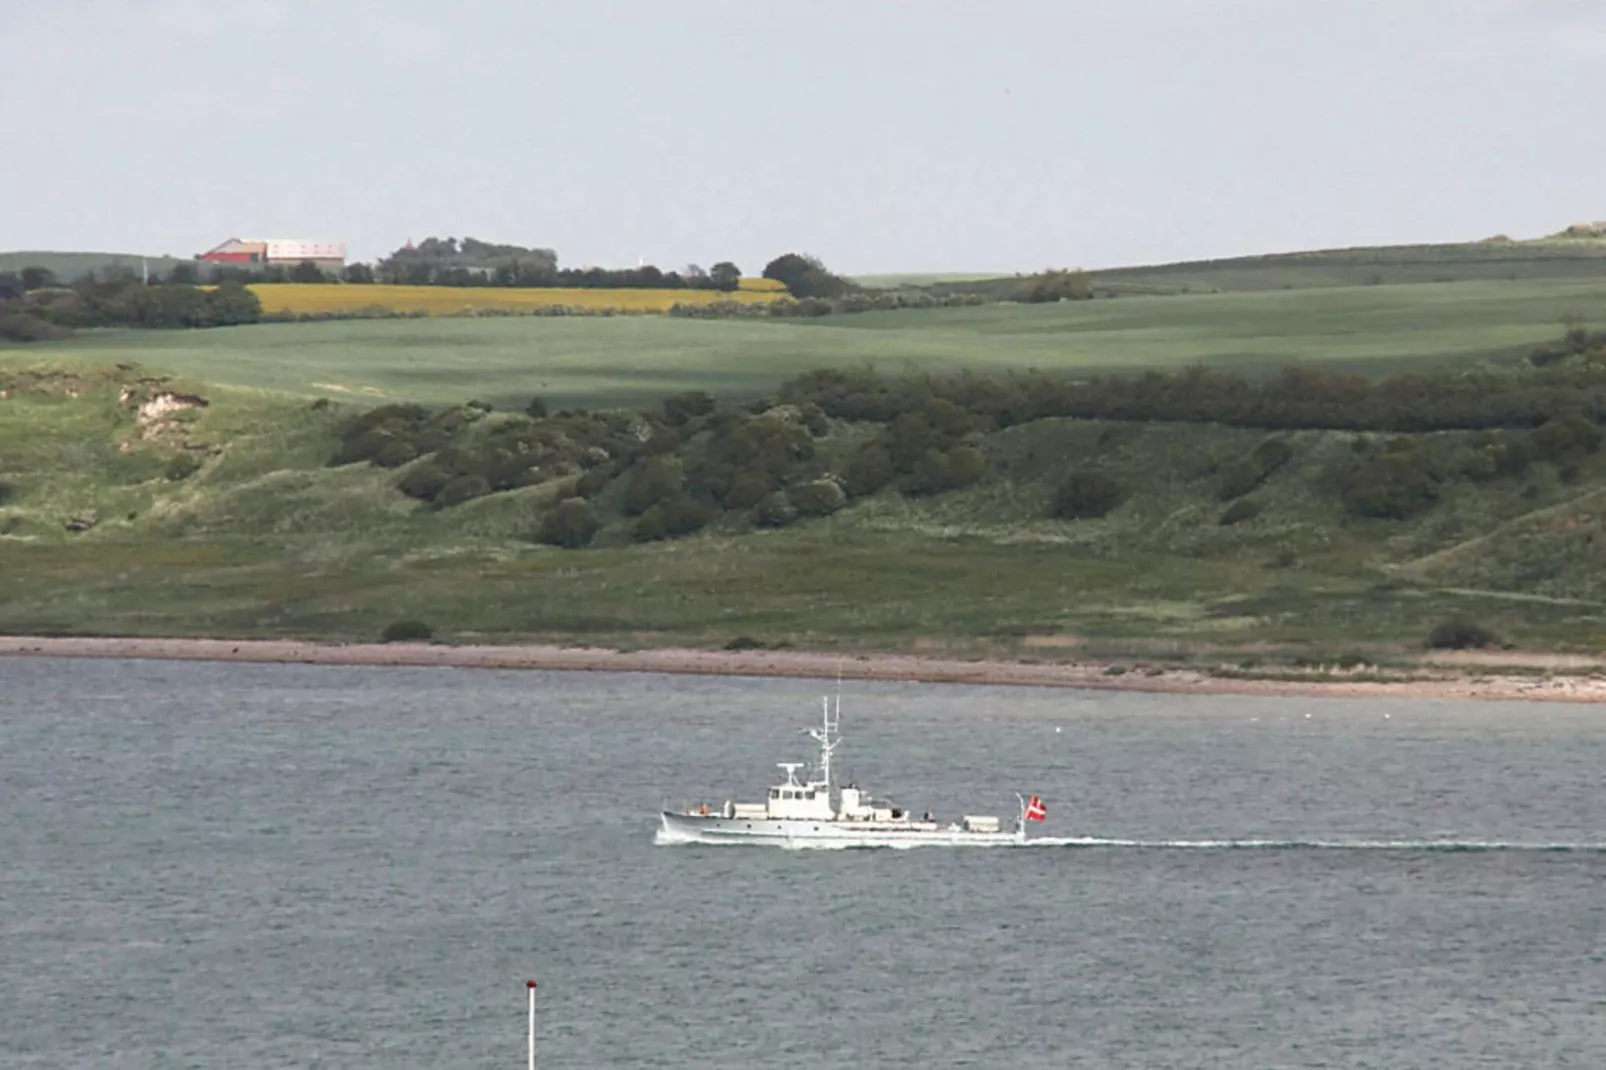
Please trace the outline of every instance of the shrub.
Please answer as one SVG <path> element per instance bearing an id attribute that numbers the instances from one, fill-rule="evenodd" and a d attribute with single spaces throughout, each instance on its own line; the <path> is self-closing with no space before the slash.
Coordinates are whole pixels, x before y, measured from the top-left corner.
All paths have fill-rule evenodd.
<path id="1" fill-rule="evenodd" d="M 768 649 L 768 644 L 758 639 L 749 636 L 739 635 L 729 640 L 722 646 L 725 651 L 739 651 Z"/>
<path id="2" fill-rule="evenodd" d="M 1479 624 L 1460 618 L 1441 621 L 1432 629 L 1425 644 L 1431 649 L 1470 649 L 1499 645 L 1500 641 L 1494 632 Z"/>
<path id="3" fill-rule="evenodd" d="M 976 449 L 966 446 L 956 446 L 946 451 L 929 449 L 915 464 L 903 487 L 906 493 L 916 496 L 934 494 L 971 485 L 980 479 L 985 470 L 985 461 Z"/>
<path id="4" fill-rule="evenodd" d="M 1030 277 L 1017 292 L 1016 300 L 1026 303 L 1045 303 L 1063 300 L 1084 300 L 1093 297 L 1091 281 L 1086 273 L 1080 270 L 1049 270 Z"/>
<path id="5" fill-rule="evenodd" d="M 546 514 L 537 535 L 538 542 L 568 549 L 578 549 L 590 544 L 599 527 L 596 516 L 584 501 L 576 498 L 570 498 L 561 502 Z"/>
<path id="6" fill-rule="evenodd" d="M 7 312 L 0 309 L 0 341 L 28 343 L 62 339 L 71 336 L 71 330 L 26 312 Z"/>
<path id="7" fill-rule="evenodd" d="M 843 471 L 844 490 L 852 497 L 863 497 L 875 493 L 891 482 L 895 474 L 893 463 L 889 452 L 885 446 L 879 443 L 867 443 L 855 452 Z"/>
<path id="8" fill-rule="evenodd" d="M 202 466 L 202 461 L 191 453 L 181 453 L 172 457 L 167 463 L 164 470 L 164 475 L 167 480 L 177 482 L 186 479 Z M 4 502 L 4 495 L 0 493 L 0 502 Z"/>
<path id="9" fill-rule="evenodd" d="M 1534 446 L 1540 456 L 1548 460 L 1560 463 L 1577 460 L 1600 449 L 1602 440 L 1602 432 L 1589 418 L 1576 413 L 1570 413 L 1548 421 L 1533 432 L 1531 438 Z"/>
<path id="10" fill-rule="evenodd" d="M 416 499 L 433 501 L 454 477 L 449 471 L 432 462 L 426 462 L 414 468 L 402 476 L 396 485 L 403 494 Z"/>
<path id="11" fill-rule="evenodd" d="M 643 512 L 632 527 L 631 534 L 635 541 L 642 542 L 673 538 L 692 533 L 704 527 L 713 517 L 714 511 L 704 503 L 684 496 L 679 496 L 656 503 Z"/>
<path id="12" fill-rule="evenodd" d="M 418 450 L 411 442 L 400 440 L 392 440 L 379 449 L 372 459 L 374 465 L 384 468 L 397 468 L 410 462 L 418 456 Z"/>
<path id="13" fill-rule="evenodd" d="M 1253 499 L 1247 498 L 1240 498 L 1232 503 L 1224 512 L 1219 520 L 1220 526 L 1231 526 L 1240 522 L 1252 519 L 1259 515 L 1263 509 L 1261 503 Z"/>
<path id="14" fill-rule="evenodd" d="M 1293 449 L 1285 439 L 1268 437 L 1245 455 L 1227 462 L 1218 469 L 1218 500 L 1229 501 L 1242 496 L 1257 488 L 1272 474 L 1293 459 Z"/>
<path id="15" fill-rule="evenodd" d="M 824 437 L 829 431 L 829 419 L 819 405 L 808 402 L 801 406 L 802 421 L 806 430 L 814 437 Z"/>
<path id="16" fill-rule="evenodd" d="M 0 504 L 4 504 L 10 501 L 15 495 L 15 488 L 11 483 L 4 481 L 0 481 Z"/>
<path id="17" fill-rule="evenodd" d="M 575 483 L 575 491 L 581 497 L 588 500 L 592 499 L 599 495 L 613 479 L 615 473 L 611 465 L 602 465 L 584 472 Z"/>
<path id="18" fill-rule="evenodd" d="M 1265 475 L 1269 475 L 1285 465 L 1294 457 L 1294 451 L 1285 438 L 1269 438 L 1264 440 L 1252 451 L 1252 455 Z"/>
<path id="19" fill-rule="evenodd" d="M 736 510 L 750 508 L 757 504 L 763 497 L 774 489 L 774 480 L 764 471 L 745 470 L 737 473 L 722 497 L 722 502 L 727 509 Z"/>
<path id="20" fill-rule="evenodd" d="M 846 496 L 841 487 L 832 479 L 807 482 L 789 489 L 788 498 L 800 515 L 816 517 L 829 515 L 842 508 L 846 503 Z"/>
<path id="21" fill-rule="evenodd" d="M 526 407 L 525 412 L 530 418 L 538 420 L 545 418 L 548 414 L 548 408 L 546 403 L 543 398 L 539 396 L 534 396 Z"/>
<path id="22" fill-rule="evenodd" d="M 1085 470 L 1072 473 L 1057 491 L 1051 504 L 1050 515 L 1061 519 L 1088 519 L 1104 517 L 1124 500 L 1123 490 L 1113 478 L 1103 473 Z"/>
<path id="23" fill-rule="evenodd" d="M 435 503 L 443 508 L 449 508 L 467 501 L 490 493 L 491 489 L 489 481 L 480 474 L 456 476 L 445 484 L 434 499 Z"/>
<path id="24" fill-rule="evenodd" d="M 1264 478 L 1259 466 L 1248 456 L 1229 460 L 1219 468 L 1217 474 L 1218 483 L 1217 496 L 1220 501 L 1229 501 L 1248 493 L 1258 487 Z"/>
<path id="25" fill-rule="evenodd" d="M 661 404 L 663 410 L 665 422 L 672 426 L 681 426 L 698 417 L 713 411 L 717 404 L 716 400 L 711 394 L 701 391 L 688 391 L 666 397 Z"/>
<path id="26" fill-rule="evenodd" d="M 1430 506 L 1437 500 L 1439 481 L 1428 458 L 1415 448 L 1401 449 L 1395 444 L 1389 451 L 1365 460 L 1344 481 L 1342 499 L 1346 509 L 1356 515 L 1375 518 L 1404 519 Z"/>
<path id="27" fill-rule="evenodd" d="M 776 491 L 764 497 L 755 507 L 753 513 L 753 522 L 760 527 L 783 527 L 795 521 L 798 514 L 785 491 Z"/>
<path id="28" fill-rule="evenodd" d="M 675 459 L 654 455 L 631 469 L 631 477 L 625 493 L 624 508 L 626 515 L 638 516 L 657 503 L 670 499 L 681 493 L 683 486 L 683 475 L 680 463 Z"/>
<path id="29" fill-rule="evenodd" d="M 433 637 L 432 627 L 419 620 L 409 619 L 395 621 L 385 626 L 381 634 L 381 641 L 386 642 L 427 641 Z"/>

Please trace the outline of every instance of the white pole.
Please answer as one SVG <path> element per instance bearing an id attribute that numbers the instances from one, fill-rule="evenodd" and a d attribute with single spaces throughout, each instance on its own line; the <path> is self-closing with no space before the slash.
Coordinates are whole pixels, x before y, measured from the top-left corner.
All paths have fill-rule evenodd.
<path id="1" fill-rule="evenodd" d="M 528 1070 L 535 1070 L 536 1061 L 535 1050 L 535 1000 L 537 984 L 536 980 L 528 980 L 527 985 L 529 1002 L 528 1021 Z"/>

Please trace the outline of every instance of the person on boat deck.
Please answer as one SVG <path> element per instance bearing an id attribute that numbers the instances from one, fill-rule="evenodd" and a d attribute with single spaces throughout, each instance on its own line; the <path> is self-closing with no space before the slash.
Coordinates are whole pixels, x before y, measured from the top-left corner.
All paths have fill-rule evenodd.
<path id="1" fill-rule="evenodd" d="M 923 821 L 929 823 L 934 821 L 932 810 L 927 809 L 924 814 Z"/>

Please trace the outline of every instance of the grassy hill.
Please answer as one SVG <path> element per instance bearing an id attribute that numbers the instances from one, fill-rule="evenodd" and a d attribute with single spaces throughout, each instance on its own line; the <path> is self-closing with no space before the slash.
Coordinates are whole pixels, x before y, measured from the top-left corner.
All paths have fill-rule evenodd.
<path id="1" fill-rule="evenodd" d="M 371 638 L 391 620 L 421 618 L 447 638 L 556 638 L 621 643 L 719 645 L 739 637 L 839 649 L 932 649 L 1048 657 L 1092 651 L 1165 658 L 1396 658 L 1448 616 L 1470 616 L 1525 647 L 1596 650 L 1606 639 L 1606 455 L 1592 453 L 1566 469 L 1544 462 L 1500 478 L 1462 477 L 1459 459 L 1480 447 L 1471 431 L 1408 436 L 1313 430 L 1281 434 L 1291 458 L 1249 493 L 1256 510 L 1230 523 L 1219 474 L 1267 440 L 1267 432 L 1211 424 L 1042 419 L 970 437 L 987 470 L 972 486 L 916 498 L 889 487 L 831 514 L 771 531 L 736 509 L 686 539 L 634 544 L 630 472 L 619 473 L 591 502 L 604 524 L 593 549 L 562 551 L 533 540 L 578 469 L 558 463 L 524 486 L 440 509 L 396 489 L 424 459 L 396 468 L 329 464 L 356 409 L 271 392 L 185 379 L 158 381 L 143 369 L 31 353 L 0 352 L 0 631 Z M 1406 438 L 1445 463 L 1435 504 L 1403 520 L 1355 517 L 1337 492 L 1359 459 Z M 1052 519 L 1048 506 L 1071 468 L 1098 470 L 1127 489 L 1119 505 L 1101 519 Z M 876 427 L 834 418 L 810 436 L 817 470 L 838 472 Z M 520 416 L 459 410 L 452 441 L 470 449 L 538 428 Z M 708 429 L 669 437 L 664 455 L 692 470 L 712 447 Z M 205 398 L 206 406 L 140 413 L 139 404 L 166 392 Z M 717 419 L 752 421 L 751 411 Z"/>
<path id="2" fill-rule="evenodd" d="M 138 274 L 142 268 L 142 261 L 153 272 L 169 273 L 179 263 L 194 263 L 190 258 L 163 256 L 143 257 L 139 254 L 83 252 L 15 251 L 0 253 L 0 272 L 18 272 L 29 266 L 43 267 L 53 272 L 60 281 L 70 282 L 93 271 L 101 273 L 114 268 L 128 270 Z"/>
<path id="3" fill-rule="evenodd" d="M 1251 256 L 1112 269 L 1091 269 L 1095 291 L 1105 296 L 1229 293 L 1481 281 L 1597 280 L 1606 278 L 1606 240 L 1572 238 L 1516 242 L 1489 242 L 1352 248 Z M 1019 277 L 989 279 L 939 280 L 927 283 L 910 282 L 938 292 L 981 293 L 1004 300 L 1021 286 Z"/>
<path id="4" fill-rule="evenodd" d="M 1597 323 L 1606 313 L 1605 280 L 1490 282 L 1129 299 L 1034 306 L 1006 305 L 831 316 L 820 319 L 701 321 L 657 317 L 388 320 L 266 325 L 197 332 L 96 331 L 37 351 L 62 359 L 140 363 L 211 383 L 271 390 L 302 397 L 399 399 L 441 404 L 479 398 L 500 407 L 523 406 L 534 393 L 558 405 L 645 405 L 677 390 L 702 389 L 726 399 L 751 398 L 808 368 L 868 364 L 892 373 L 912 368 L 935 372 L 1036 367 L 1079 374 L 1178 367 L 1197 363 L 1259 371 L 1302 362 L 1365 374 L 1509 358 L 1560 334 L 1563 316 L 1578 315 Z"/>
<path id="5" fill-rule="evenodd" d="M 739 637 L 811 647 L 921 649 L 1043 657 L 1105 652 L 1170 659 L 1402 658 L 1437 621 L 1469 616 L 1524 647 L 1596 651 L 1606 640 L 1606 453 L 1489 468 L 1507 442 L 1470 429 L 1412 434 L 1302 428 L 1277 432 L 1290 457 L 1247 494 L 1223 498 L 1221 480 L 1270 433 L 1221 423 L 1045 418 L 969 431 L 981 477 L 940 493 L 877 489 L 830 513 L 771 528 L 753 502 L 720 510 L 696 535 L 638 544 L 632 486 L 651 457 L 699 473 L 721 449 L 762 455 L 762 440 L 722 445 L 723 428 L 751 426 L 769 396 L 807 369 L 870 366 L 887 375 L 1041 371 L 1072 379 L 1209 366 L 1258 375 L 1292 364 L 1371 377 L 1491 364 L 1490 391 L 1535 372 L 1519 359 L 1579 319 L 1598 327 L 1606 314 L 1606 276 L 1354 285 L 841 315 L 813 319 L 511 318 L 343 321 L 188 331 L 90 331 L 63 342 L 0 349 L 0 631 L 371 638 L 389 621 L 421 617 L 446 636 L 718 645 Z M 385 463 L 331 464 L 357 414 L 384 401 L 458 407 L 473 398 L 495 408 L 448 408 L 428 418 L 446 438 Z M 398 487 L 447 455 L 492 460 L 528 448 L 543 459 L 500 490 L 449 505 L 410 497 Z M 808 436 L 791 426 L 784 463 L 816 477 L 845 474 L 886 417 L 808 414 Z M 1431 469 L 1431 503 L 1395 519 L 1357 514 L 1344 497 L 1359 465 L 1371 464 L 1388 477 Z M 600 470 L 584 497 L 602 525 L 591 548 L 562 551 L 535 541 L 563 498 Z M 1072 469 L 1096 472 L 1123 488 L 1118 506 L 1100 518 L 1054 519 L 1049 508 Z M 676 424 L 658 402 L 682 391 L 708 391 L 724 407 Z M 603 418 L 558 413 L 537 424 L 519 415 L 534 394 L 556 409 L 635 409 Z M 207 400 L 168 411 L 139 407 L 163 393 Z M 1341 270 L 1340 258 L 1315 254 L 1310 277 Z M 1553 262 L 1597 263 L 1571 243 Z"/>

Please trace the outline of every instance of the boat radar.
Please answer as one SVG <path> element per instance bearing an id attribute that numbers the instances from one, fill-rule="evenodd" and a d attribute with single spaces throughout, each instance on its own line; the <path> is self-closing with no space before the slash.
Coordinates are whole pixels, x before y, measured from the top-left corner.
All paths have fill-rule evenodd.
<path id="1" fill-rule="evenodd" d="M 727 802 L 715 809 L 704 804 L 681 811 L 662 810 L 656 840 L 659 844 L 702 844 L 840 848 L 845 847 L 982 846 L 1015 845 L 1027 842 L 1027 821 L 1044 821 L 1047 812 L 1038 795 L 1028 800 L 1018 795 L 1019 809 L 1012 829 L 1005 829 L 999 816 L 966 815 L 947 824 L 935 820 L 929 811 L 917 819 L 908 810 L 852 784 L 838 787 L 832 781 L 832 758 L 840 743 L 840 692 L 833 712 L 831 698 L 824 698 L 821 725 L 807 733 L 820 745 L 816 768 L 802 779 L 798 778 L 806 763 L 779 762 L 785 779 L 769 788 L 763 802 Z"/>

